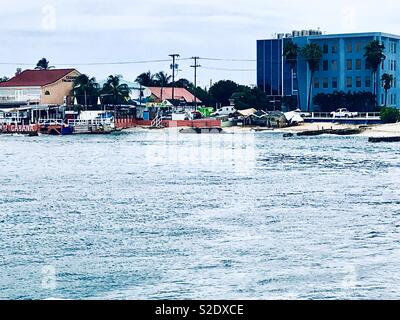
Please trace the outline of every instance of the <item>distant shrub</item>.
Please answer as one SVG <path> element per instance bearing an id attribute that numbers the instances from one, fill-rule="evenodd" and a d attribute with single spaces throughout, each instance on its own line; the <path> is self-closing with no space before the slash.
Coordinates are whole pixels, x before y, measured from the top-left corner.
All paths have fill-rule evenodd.
<path id="1" fill-rule="evenodd" d="M 387 107 L 385 107 L 381 109 L 380 116 L 382 121 L 386 123 L 395 123 L 399 121 L 400 121 L 400 110 L 395 108 Z"/>

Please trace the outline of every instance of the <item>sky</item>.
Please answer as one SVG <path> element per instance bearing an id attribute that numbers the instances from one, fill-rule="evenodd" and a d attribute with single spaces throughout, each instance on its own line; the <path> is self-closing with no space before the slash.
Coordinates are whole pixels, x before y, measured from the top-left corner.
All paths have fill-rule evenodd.
<path id="1" fill-rule="evenodd" d="M 135 64 L 113 65 L 84 65 L 88 63 L 105 63 L 168 60 L 171 53 L 180 54 L 178 78 L 183 77 L 193 81 L 193 61 L 184 59 L 194 57 L 252 61 L 226 61 L 200 60 L 201 67 L 198 71 L 198 84 L 204 87 L 221 79 L 230 79 L 245 85 L 254 85 L 256 81 L 256 40 L 270 38 L 277 33 L 287 33 L 293 30 L 318 29 L 327 34 L 375 31 L 400 34 L 400 2 L 393 0 L 372 1 L 368 0 L 336 1 L 268 0 L 103 0 L 0 0 L 0 76 L 12 76 L 18 66 L 24 69 L 33 68 L 40 58 L 45 57 L 57 68 L 73 67 L 100 80 L 111 74 L 120 74 L 127 80 L 132 81 L 142 72 L 150 71 L 154 73 L 160 71 L 171 73 L 169 61 Z"/>

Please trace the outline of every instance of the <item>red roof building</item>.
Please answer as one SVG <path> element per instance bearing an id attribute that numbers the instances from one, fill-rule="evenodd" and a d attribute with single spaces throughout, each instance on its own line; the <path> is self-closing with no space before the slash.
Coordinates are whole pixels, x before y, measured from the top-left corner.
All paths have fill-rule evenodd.
<path id="1" fill-rule="evenodd" d="M 18 102 L 32 104 L 44 104 L 59 105 L 63 104 L 66 96 L 69 96 L 73 86 L 73 82 L 80 74 L 76 69 L 53 69 L 51 70 L 26 70 L 17 74 L 7 82 L 0 83 L 0 103 L 7 104 L 5 103 L 12 102 L 14 103 Z"/>
<path id="2" fill-rule="evenodd" d="M 51 70 L 26 70 L 17 75 L 6 82 L 0 83 L 0 87 L 35 87 L 48 85 L 54 83 L 63 78 L 74 71 L 76 69 L 55 69 Z"/>
<path id="3" fill-rule="evenodd" d="M 162 87 L 148 87 L 155 99 L 161 102 L 165 100 L 183 100 L 187 103 L 194 103 L 196 99 L 198 104 L 202 103 L 202 101 L 196 97 L 186 89 L 184 88 L 175 88 L 174 93 L 174 99 L 172 96 L 172 87 L 160 88 Z"/>

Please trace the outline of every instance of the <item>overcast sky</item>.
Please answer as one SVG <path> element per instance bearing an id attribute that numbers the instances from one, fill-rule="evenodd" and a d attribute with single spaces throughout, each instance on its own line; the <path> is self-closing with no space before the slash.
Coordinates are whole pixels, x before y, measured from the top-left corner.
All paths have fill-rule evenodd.
<path id="1" fill-rule="evenodd" d="M 167 59 L 170 53 L 179 53 L 184 58 L 195 56 L 215 58 L 242 59 L 256 59 L 256 40 L 267 38 L 276 33 L 305 29 L 320 29 L 324 32 L 331 33 L 377 31 L 400 34 L 400 3 L 394 0 L 382 0 L 378 2 L 369 0 L 337 1 L 266 0 L 119 0 L 0 0 L 0 63 L 12 63 L 12 65 L 0 65 L 0 75 L 11 76 L 19 65 L 24 69 L 32 67 L 21 63 L 34 65 L 40 57 L 47 57 L 55 67 L 64 67 L 65 63 L 100 80 L 111 74 L 122 74 L 126 80 L 134 80 L 140 72 L 150 70 L 154 72 L 162 70 L 170 72 L 168 62 L 112 66 L 78 66 L 78 63 L 131 61 Z M 200 61 L 204 68 L 199 70 L 199 81 L 202 86 L 208 85 L 210 80 L 231 79 L 244 84 L 256 84 L 256 71 L 233 71 L 211 70 L 206 68 L 235 69 L 255 69 L 255 62 L 228 62 Z M 179 76 L 193 80 L 193 70 L 189 67 L 192 61 L 181 61 Z"/>

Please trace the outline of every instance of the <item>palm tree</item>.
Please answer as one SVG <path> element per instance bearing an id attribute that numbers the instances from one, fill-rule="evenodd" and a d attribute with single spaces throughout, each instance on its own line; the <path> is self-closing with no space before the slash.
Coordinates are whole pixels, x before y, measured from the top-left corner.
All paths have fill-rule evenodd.
<path id="1" fill-rule="evenodd" d="M 102 89 L 102 93 L 111 97 L 112 97 L 112 103 L 114 106 L 117 105 L 128 102 L 128 101 L 130 97 L 131 90 L 127 84 L 121 84 L 121 82 L 122 76 L 120 75 L 110 75 L 107 80 Z"/>
<path id="2" fill-rule="evenodd" d="M 301 49 L 301 54 L 307 62 L 310 72 L 311 72 L 310 87 L 308 99 L 308 112 L 310 111 L 310 107 L 312 94 L 312 88 L 314 76 L 315 73 L 319 68 L 320 61 L 323 55 L 322 49 L 321 49 L 320 45 L 313 43 L 307 45 Z"/>
<path id="3" fill-rule="evenodd" d="M 149 70 L 148 72 L 140 74 L 136 79 L 136 82 L 143 86 L 147 87 L 151 87 L 156 85 L 155 82 L 154 77 L 155 79 L 155 75 L 151 74 L 151 73 Z"/>
<path id="4" fill-rule="evenodd" d="M 388 92 L 392 87 L 392 86 L 394 79 L 393 75 L 391 75 L 386 73 L 382 75 L 381 82 L 382 80 L 382 85 L 385 91 L 385 107 L 387 106 L 387 102 Z"/>
<path id="5" fill-rule="evenodd" d="M 48 65 L 51 63 L 45 58 L 43 58 L 39 60 L 35 68 L 37 70 L 49 70 L 54 68 L 56 67 Z"/>
<path id="6" fill-rule="evenodd" d="M 298 60 L 299 49 L 298 45 L 290 41 L 285 44 L 283 51 L 283 56 L 286 61 L 289 65 L 291 70 L 292 88 L 292 96 L 293 94 L 293 85 L 294 73 L 296 69 Z M 299 97 L 299 93 L 297 97 L 298 102 L 298 104 L 300 100 Z M 296 76 L 297 82 L 298 80 Z"/>
<path id="7" fill-rule="evenodd" d="M 84 104 L 87 109 L 88 101 L 88 95 L 89 97 L 89 101 L 93 102 L 95 97 L 96 101 L 97 100 L 99 93 L 100 87 L 95 78 L 94 77 L 90 78 L 86 75 L 84 74 L 80 74 L 75 80 L 73 84 L 73 92 L 75 97 L 84 97 Z M 89 104 L 92 105 L 92 103 Z"/>
<path id="8" fill-rule="evenodd" d="M 154 76 L 156 77 L 158 86 L 162 87 L 161 88 L 161 100 L 163 100 L 163 91 L 164 87 L 167 87 L 169 83 L 170 84 L 172 76 L 170 76 L 166 73 L 161 71 Z"/>
<path id="9" fill-rule="evenodd" d="M 374 95 L 377 96 L 377 90 L 378 84 L 377 77 L 377 73 L 381 64 L 387 58 L 384 54 L 385 47 L 383 43 L 382 45 L 378 40 L 373 40 L 366 45 L 365 50 L 364 56 L 366 60 L 367 68 L 369 68 L 372 70 L 374 81 Z"/>
<path id="10" fill-rule="evenodd" d="M 175 82 L 176 87 L 181 88 L 189 89 L 190 88 L 194 87 L 193 83 L 188 80 L 184 78 L 183 78 L 179 79 L 179 80 Z"/>

